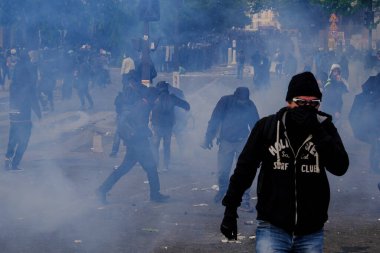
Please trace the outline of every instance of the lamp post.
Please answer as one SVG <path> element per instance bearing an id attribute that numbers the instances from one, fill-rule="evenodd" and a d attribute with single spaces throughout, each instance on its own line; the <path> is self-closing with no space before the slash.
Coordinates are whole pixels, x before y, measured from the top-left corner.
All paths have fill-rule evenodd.
<path id="1" fill-rule="evenodd" d="M 374 23 L 374 12 L 372 8 L 372 0 L 368 1 L 368 9 L 365 13 L 364 21 L 365 25 L 368 29 L 368 45 L 369 53 L 373 52 L 372 51 L 372 31 Z"/>
<path id="2" fill-rule="evenodd" d="M 159 0 L 140 0 L 138 8 L 140 20 L 144 22 L 144 26 L 143 37 L 140 41 L 141 59 L 141 82 L 145 85 L 149 85 L 152 78 L 151 74 L 151 68 L 153 63 L 150 56 L 150 52 L 151 48 L 150 47 L 149 26 L 149 22 L 156 21 L 160 21 L 160 7 Z"/>

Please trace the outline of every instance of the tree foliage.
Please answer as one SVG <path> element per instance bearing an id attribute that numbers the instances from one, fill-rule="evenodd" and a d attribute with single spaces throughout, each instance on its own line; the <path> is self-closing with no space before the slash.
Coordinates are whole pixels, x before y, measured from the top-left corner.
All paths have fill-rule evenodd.
<path id="1" fill-rule="evenodd" d="M 140 0 L 61 0 L 57 1 L 47 0 L 0 0 L 0 25 L 14 32 L 13 43 L 26 44 L 31 43 L 40 47 L 49 46 L 49 47 L 60 46 L 65 43 L 70 46 L 77 46 L 84 43 L 96 42 L 96 46 L 118 51 L 123 50 L 132 38 L 136 38 L 142 34 L 143 25 L 138 16 L 137 9 Z M 354 17 L 368 8 L 369 0 L 161 0 L 161 19 L 156 22 L 151 22 L 151 30 L 153 35 L 165 38 L 170 41 L 181 40 L 193 40 L 206 34 L 215 33 L 223 34 L 233 27 L 242 27 L 250 22 L 245 13 L 249 11 L 254 13 L 264 10 L 271 9 L 279 12 L 279 19 L 284 28 L 295 28 L 306 31 L 312 28 L 317 29 L 327 25 L 329 14 L 334 12 L 347 18 Z M 372 0 L 373 9 L 379 8 L 380 0 Z"/>
<path id="2" fill-rule="evenodd" d="M 243 27 L 250 22 L 245 14 L 248 10 L 247 0 L 161 0 L 161 19 L 158 24 L 162 36 L 173 39 L 174 34 L 178 31 L 179 39 L 182 40 L 195 40 L 201 35 L 214 33 L 223 33 L 229 30 L 233 27 Z"/>

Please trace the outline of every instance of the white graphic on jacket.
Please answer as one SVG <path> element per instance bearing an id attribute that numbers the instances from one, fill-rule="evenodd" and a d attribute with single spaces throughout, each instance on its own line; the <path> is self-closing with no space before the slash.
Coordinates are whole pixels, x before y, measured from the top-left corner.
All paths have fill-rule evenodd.
<path id="1" fill-rule="evenodd" d="M 283 149 L 289 149 L 293 150 L 289 143 L 287 138 L 281 139 L 280 140 L 279 136 L 280 121 L 277 121 L 277 125 L 276 142 L 268 148 L 268 149 L 272 156 L 276 156 L 276 160 L 273 164 L 273 170 L 287 170 L 289 166 L 289 163 L 281 161 L 281 158 L 288 158 L 290 157 L 288 153 Z M 320 173 L 318 152 L 316 151 L 314 143 L 310 141 L 311 135 L 304 141 L 303 145 L 299 149 L 294 155 L 296 156 L 302 151 L 306 151 L 307 153 L 300 156 L 300 160 L 309 160 L 311 156 L 315 157 L 315 164 L 301 164 L 301 173 Z"/>

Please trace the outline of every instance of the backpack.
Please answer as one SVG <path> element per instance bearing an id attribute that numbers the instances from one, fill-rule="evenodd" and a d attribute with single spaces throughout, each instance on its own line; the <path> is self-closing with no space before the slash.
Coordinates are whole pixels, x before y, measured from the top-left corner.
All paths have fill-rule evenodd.
<path id="1" fill-rule="evenodd" d="M 172 112 L 174 107 L 171 97 L 171 95 L 167 93 L 163 93 L 158 96 L 154 103 L 154 111 L 160 114 L 166 114 Z"/>
<path id="2" fill-rule="evenodd" d="M 135 135 L 136 131 L 135 127 L 133 127 L 133 113 L 131 109 L 124 109 L 119 115 L 117 125 L 117 129 L 118 133 L 123 140 L 128 140 L 132 138 Z"/>

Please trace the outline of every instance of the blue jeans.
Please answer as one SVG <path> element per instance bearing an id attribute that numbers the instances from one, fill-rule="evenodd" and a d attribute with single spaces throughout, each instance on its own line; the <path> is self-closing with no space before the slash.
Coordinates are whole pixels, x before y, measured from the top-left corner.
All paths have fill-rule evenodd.
<path id="1" fill-rule="evenodd" d="M 323 251 L 324 233 L 322 229 L 321 230 L 311 234 L 302 236 L 296 236 L 292 235 L 281 229 L 272 225 L 268 222 L 260 220 L 257 221 L 256 238 L 256 253 L 322 253 Z"/>

